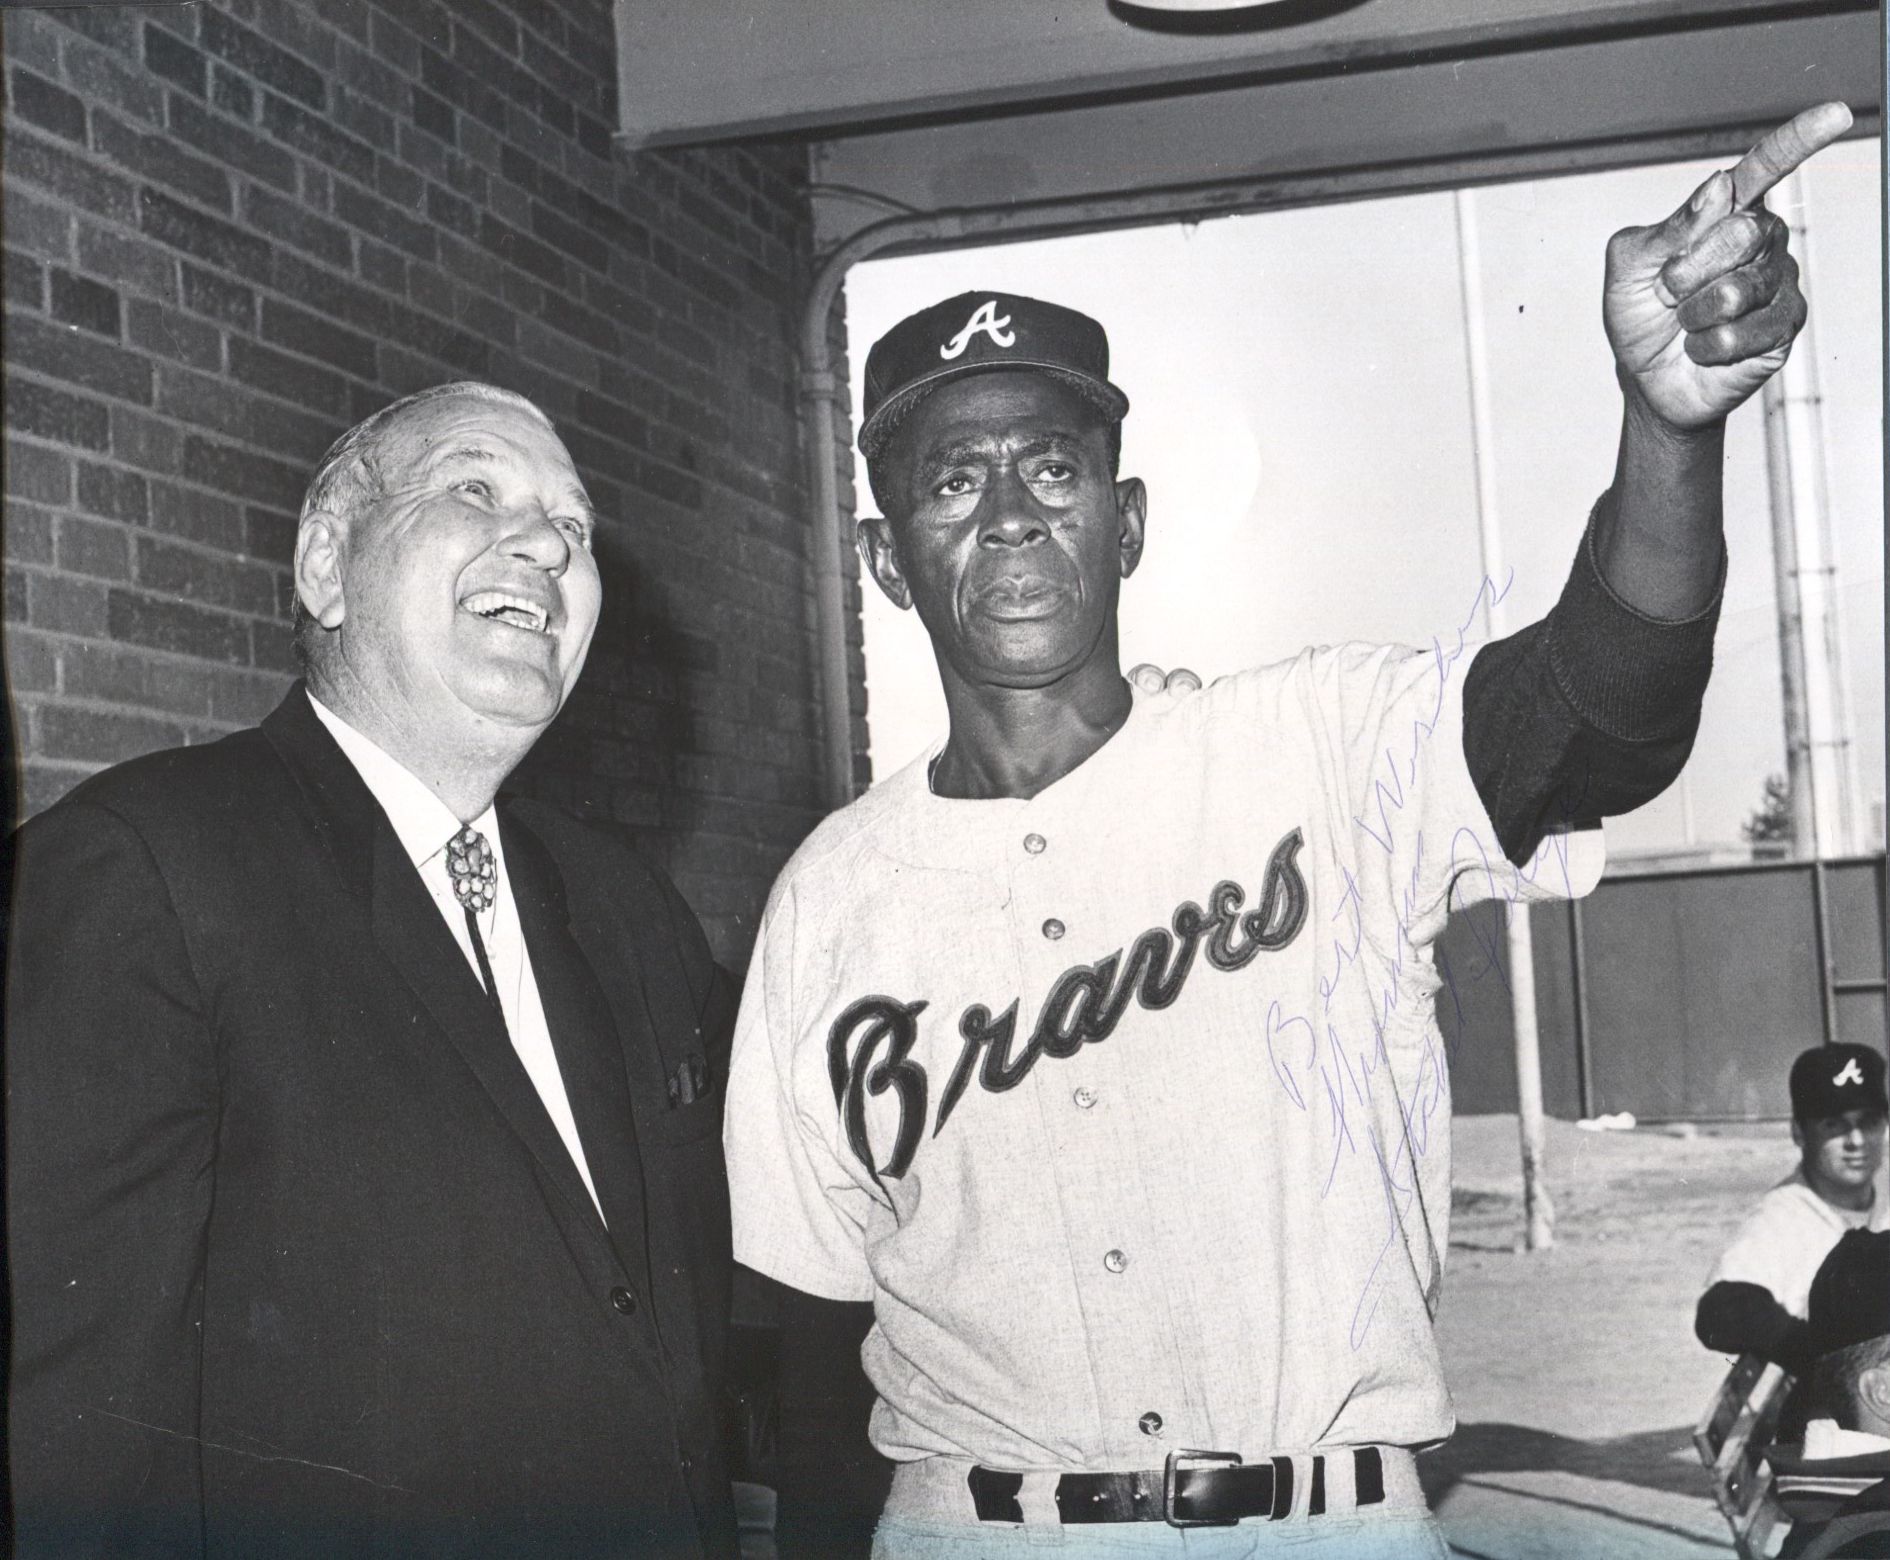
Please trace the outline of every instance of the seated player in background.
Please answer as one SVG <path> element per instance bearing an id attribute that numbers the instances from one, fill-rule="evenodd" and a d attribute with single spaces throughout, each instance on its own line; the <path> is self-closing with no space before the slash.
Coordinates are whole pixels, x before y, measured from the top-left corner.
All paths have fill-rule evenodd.
<path id="1" fill-rule="evenodd" d="M 1815 1047 L 1796 1058 L 1789 1075 L 1793 1140 L 1802 1153 L 1799 1166 L 1761 1199 L 1715 1267 L 1696 1309 L 1695 1332 L 1706 1347 L 1728 1353 L 1756 1352 L 1797 1375 L 1805 1375 L 1813 1359 L 1805 1321 L 1813 1279 L 1829 1252 L 1848 1231 L 1890 1228 L 1890 1210 L 1876 1183 L 1884 1159 L 1886 1135 L 1885 1061 L 1880 1053 L 1864 1045 L 1843 1044 Z"/>

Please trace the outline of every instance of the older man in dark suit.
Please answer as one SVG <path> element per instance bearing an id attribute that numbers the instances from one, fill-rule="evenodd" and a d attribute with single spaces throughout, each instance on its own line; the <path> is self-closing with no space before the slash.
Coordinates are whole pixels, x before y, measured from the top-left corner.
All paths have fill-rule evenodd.
<path id="1" fill-rule="evenodd" d="M 734 1529 L 716 1423 L 729 1281 L 727 1208 L 718 1132 L 730 1001 L 695 920 L 671 886 L 611 835 L 497 790 L 562 707 L 582 667 L 601 602 L 589 498 L 547 418 L 525 399 L 483 385 L 446 385 L 394 404 L 342 438 L 314 477 L 297 536 L 298 639 L 309 675 L 262 725 L 209 746 L 154 754 L 92 778 L 19 835 L 6 1027 L 8 1216 L 13 1287 L 10 1470 L 21 1554 L 733 1555 Z"/>

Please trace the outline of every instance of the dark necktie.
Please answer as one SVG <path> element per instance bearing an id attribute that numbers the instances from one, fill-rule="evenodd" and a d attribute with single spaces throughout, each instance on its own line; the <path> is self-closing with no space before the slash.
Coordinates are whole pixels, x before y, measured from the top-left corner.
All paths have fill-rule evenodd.
<path id="1" fill-rule="evenodd" d="M 477 915 L 492 906 L 496 898 L 496 863 L 489 844 L 480 832 L 467 824 L 448 841 L 446 862 L 448 873 L 455 895 L 463 909 L 479 972 L 489 998 L 503 1025 L 504 1017 L 495 979 L 479 927 Z"/>

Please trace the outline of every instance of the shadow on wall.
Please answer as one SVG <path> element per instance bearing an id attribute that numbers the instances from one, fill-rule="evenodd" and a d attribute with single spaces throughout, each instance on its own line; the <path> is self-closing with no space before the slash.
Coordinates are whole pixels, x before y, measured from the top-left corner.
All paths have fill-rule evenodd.
<path id="1" fill-rule="evenodd" d="M 669 870 L 674 842 L 702 825 L 701 807 L 695 795 L 678 784 L 678 757 L 696 750 L 694 723 L 684 692 L 684 678 L 701 664 L 701 641 L 677 627 L 670 591 L 633 556 L 625 527 L 604 524 L 593 542 L 602 583 L 603 605 L 584 670 L 564 710 L 512 778 L 510 788 L 552 800 L 586 818 L 628 826 L 641 849 Z"/>

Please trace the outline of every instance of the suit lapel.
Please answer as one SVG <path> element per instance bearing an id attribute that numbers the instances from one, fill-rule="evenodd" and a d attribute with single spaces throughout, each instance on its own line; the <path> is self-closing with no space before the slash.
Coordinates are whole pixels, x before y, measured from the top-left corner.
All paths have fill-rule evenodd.
<path id="1" fill-rule="evenodd" d="M 605 1234 L 596 1209 L 570 1156 L 473 971 L 371 792 L 320 722 L 299 682 L 261 727 L 301 787 L 320 835 L 349 890 L 367 901 L 372 936 L 515 1133 L 522 1139 L 571 1211 L 598 1236 Z"/>
<path id="2" fill-rule="evenodd" d="M 522 932 L 588 1167 L 614 1244 L 626 1272 L 647 1286 L 645 1187 L 619 1025 L 590 965 L 572 935 L 561 874 L 543 843 L 501 802 L 500 825 L 507 870 L 519 912 Z"/>
<path id="3" fill-rule="evenodd" d="M 516 1134 L 526 1143 L 560 1193 L 590 1226 L 601 1233 L 596 1207 L 518 1055 L 471 968 L 389 825 L 384 824 L 376 841 L 373 883 L 373 931 L 377 940 Z"/>

